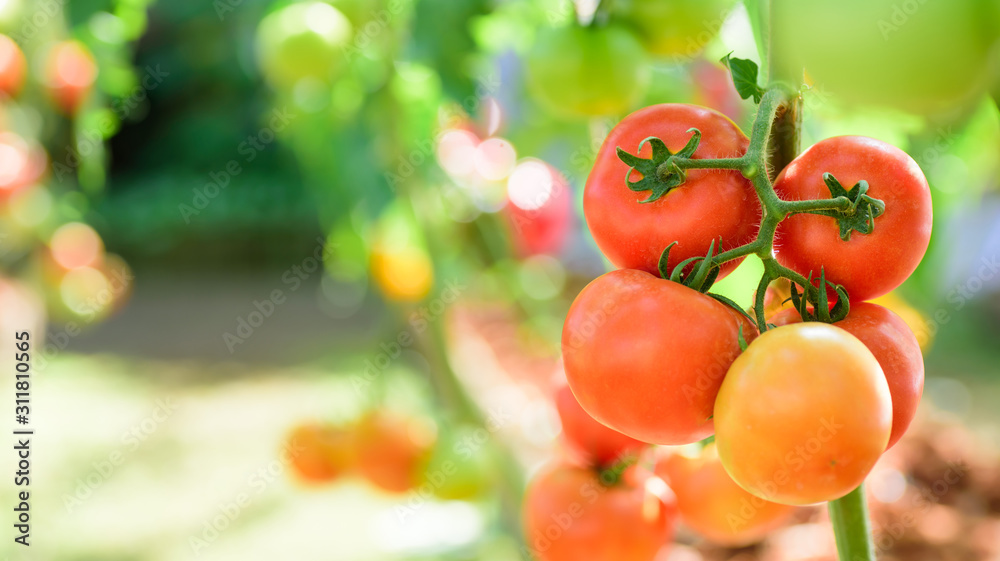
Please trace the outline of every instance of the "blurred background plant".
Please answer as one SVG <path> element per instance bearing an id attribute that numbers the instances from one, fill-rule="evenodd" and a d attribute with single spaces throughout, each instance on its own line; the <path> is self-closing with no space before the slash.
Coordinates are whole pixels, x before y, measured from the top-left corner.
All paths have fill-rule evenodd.
<path id="1" fill-rule="evenodd" d="M 756 1 L 382 0 L 175 0 L 5 0 L 0 6 L 0 258 L 3 337 L 26 326 L 49 331 L 36 359 L 38 422 L 53 439 L 40 443 L 38 471 L 50 494 L 38 500 L 38 549 L 46 559 L 190 559 L 516 559 L 520 554 L 519 502 L 525 475 L 563 448 L 554 397 L 562 384 L 558 342 L 566 309 L 581 287 L 607 268 L 582 224 L 582 186 L 606 132 L 627 112 L 657 102 L 697 103 L 717 109 L 747 129 L 753 107 L 738 98 L 719 59 L 726 54 L 759 60 L 757 36 L 769 25 L 779 63 L 807 67 L 803 146 L 835 134 L 871 135 L 906 149 L 927 173 L 935 201 L 935 231 L 928 255 L 909 283 L 880 302 L 906 318 L 926 351 L 928 378 L 922 421 L 874 477 L 875 517 L 887 528 L 907 511 L 900 502 L 944 477 L 925 462 L 966 462 L 973 471 L 884 550 L 903 559 L 916 547 L 934 559 L 990 559 L 999 554 L 1000 502 L 976 490 L 995 486 L 998 431 L 1000 300 L 1000 79 L 1000 11 L 995 2 L 771 2 L 775 17 L 765 22 Z M 742 550 L 722 547 L 683 527 L 662 559 L 827 559 L 833 544 L 804 547 L 824 531 L 823 513 L 802 508 L 782 531 Z M 760 275 L 760 263 L 750 257 L 716 289 L 745 306 Z"/>

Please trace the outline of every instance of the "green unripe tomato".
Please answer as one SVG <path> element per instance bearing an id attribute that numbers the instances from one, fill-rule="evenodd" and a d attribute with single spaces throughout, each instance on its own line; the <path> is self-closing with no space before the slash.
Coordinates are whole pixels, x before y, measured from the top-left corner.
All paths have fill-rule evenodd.
<path id="1" fill-rule="evenodd" d="M 792 76 L 803 66 L 821 93 L 826 91 L 852 103 L 895 107 L 920 113 L 937 112 L 971 99 L 986 85 L 990 49 L 998 37 L 989 0 L 837 0 L 773 0 L 772 46 L 777 53 L 774 59 L 785 75 Z"/>
<path id="2" fill-rule="evenodd" d="M 337 9 L 323 2 L 304 2 L 289 5 L 266 16 L 260 23 L 257 30 L 256 45 L 258 63 L 267 81 L 276 89 L 289 90 L 304 78 L 312 78 L 325 83 L 331 83 L 344 68 L 346 61 L 344 49 L 352 39 L 352 26 L 348 19 Z"/>
<path id="3" fill-rule="evenodd" d="M 496 458 L 490 440 L 494 437 L 481 428 L 459 427 L 440 434 L 431 458 L 422 474 L 418 489 L 431 491 L 435 497 L 444 500 L 471 500 L 483 496 L 494 483 L 496 478 Z"/>
<path id="4" fill-rule="evenodd" d="M 635 29 L 645 47 L 650 53 L 661 56 L 690 58 L 699 54 L 710 40 L 717 34 L 734 2 L 733 0 L 624 0 L 614 7 L 615 14 Z"/>
<path id="5" fill-rule="evenodd" d="M 527 60 L 527 80 L 529 88 L 542 104 L 557 113 L 579 116 L 596 116 L 622 114 L 633 108 L 647 90 L 650 76 L 641 44 L 627 29 L 614 25 L 599 27 L 572 26 L 545 29 L 540 32 Z"/>

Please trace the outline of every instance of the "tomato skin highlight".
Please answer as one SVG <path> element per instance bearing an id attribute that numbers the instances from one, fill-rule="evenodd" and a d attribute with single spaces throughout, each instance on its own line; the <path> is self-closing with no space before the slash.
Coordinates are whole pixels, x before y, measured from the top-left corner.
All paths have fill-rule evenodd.
<path id="1" fill-rule="evenodd" d="M 684 104 L 661 104 L 645 108 L 626 117 L 608 135 L 598 153 L 584 191 L 584 214 L 590 230 L 600 250 L 617 268 L 641 269 L 656 275 L 660 254 L 673 241 L 679 242 L 671 250 L 668 264 L 671 268 L 687 258 L 706 255 L 711 243 L 716 241 L 716 250 L 727 250 L 755 240 L 761 217 L 760 204 L 750 181 L 734 170 L 688 170 L 686 182 L 652 203 L 641 203 L 650 193 L 630 191 L 625 182 L 630 167 L 617 157 L 616 146 L 634 154 L 643 140 L 651 136 L 659 137 L 672 152 L 680 151 L 691 137 L 690 128 L 696 128 L 702 132 L 702 140 L 693 157 L 697 159 L 741 157 L 746 151 L 750 142 L 734 123 L 722 114 L 707 108 Z M 742 259 L 726 262 L 720 273 L 720 279 L 737 266 Z M 651 155 L 651 149 L 647 144 L 639 154 L 646 159 Z"/>
<path id="2" fill-rule="evenodd" d="M 642 481 L 631 481 L 627 473 L 617 485 L 605 486 L 599 474 L 593 470 L 566 464 L 553 464 L 544 468 L 530 483 L 525 494 L 523 523 L 527 546 L 536 559 L 543 561 L 652 561 L 658 552 L 672 537 L 676 511 L 673 505 L 653 491 L 653 485 L 644 485 Z"/>
<path id="3" fill-rule="evenodd" d="M 712 411 L 718 390 L 726 371 L 741 352 L 738 340 L 740 326 L 748 343 L 756 336 L 756 328 L 738 312 L 703 294 L 682 285 L 637 270 L 621 269 L 602 275 L 584 288 L 571 306 L 564 325 L 562 347 L 565 371 L 572 391 L 585 411 L 602 424 L 638 440 L 658 444 L 688 444 L 709 437 L 713 431 Z"/>
<path id="4" fill-rule="evenodd" d="M 733 363 L 722 384 L 715 406 L 716 443 L 720 458 L 730 476 L 743 488 L 756 496 L 781 504 L 802 505 L 833 500 L 842 497 L 861 484 L 887 446 L 892 424 L 892 403 L 886 379 L 875 357 L 856 337 L 838 327 L 820 323 L 803 323 L 778 327 L 763 334 Z"/>
<path id="5" fill-rule="evenodd" d="M 698 457 L 687 457 L 680 454 L 674 454 L 659 461 L 655 468 L 655 473 L 665 479 L 676 496 L 678 512 L 682 521 L 693 530 L 716 544 L 732 547 L 741 547 L 757 542 L 770 532 L 786 523 L 794 512 L 795 507 L 767 501 L 749 493 L 737 485 L 726 472 L 713 445 L 709 445 Z"/>
<path id="6" fill-rule="evenodd" d="M 421 419 L 404 417 L 389 411 L 375 411 L 363 417 L 358 426 L 356 435 L 357 443 L 358 471 L 374 486 L 391 493 L 402 493 L 414 487 L 419 483 L 422 473 L 430 459 L 435 439 L 433 428 Z"/>
<path id="7" fill-rule="evenodd" d="M 869 234 L 852 233 L 849 241 L 841 240 L 836 220 L 830 217 L 807 214 L 791 215 L 779 224 L 775 240 L 775 251 L 779 262 L 805 276 L 811 272 L 817 280 L 823 267 L 827 280 L 844 286 L 852 302 L 868 300 L 886 294 L 903 283 L 914 271 L 926 252 L 932 230 L 932 208 L 930 191 L 924 175 L 914 160 L 900 149 L 872 138 L 857 136 L 839 136 L 820 141 L 801 154 L 780 173 L 773 187 L 784 200 L 803 200 L 829 198 L 830 192 L 823 180 L 824 173 L 832 173 L 848 191 L 860 180 L 868 181 L 870 196 L 885 203 L 886 211 L 874 221 L 874 231 Z"/>
<path id="8" fill-rule="evenodd" d="M 887 449 L 892 447 L 903 436 L 915 415 L 922 394 L 924 379 L 924 364 L 919 344 L 915 336 L 904 320 L 888 309 L 873 303 L 853 303 L 846 318 L 834 324 L 855 336 L 872 352 L 885 374 L 892 400 L 893 423 Z M 801 318 L 795 309 L 787 309 L 774 316 L 771 322 L 777 326 L 801 323 Z"/>
<path id="9" fill-rule="evenodd" d="M 600 466 L 608 465 L 627 456 L 634 456 L 650 445 L 646 443 L 632 438 L 602 424 L 589 415 L 581 406 L 568 386 L 563 386 L 556 393 L 555 400 L 557 409 L 561 422 L 564 439 L 568 447 L 585 462 Z"/>

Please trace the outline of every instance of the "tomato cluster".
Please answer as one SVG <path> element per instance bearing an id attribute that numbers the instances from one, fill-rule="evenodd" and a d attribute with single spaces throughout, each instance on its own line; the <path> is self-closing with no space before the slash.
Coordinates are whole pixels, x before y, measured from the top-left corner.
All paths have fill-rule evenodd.
<path id="1" fill-rule="evenodd" d="M 309 485 L 332 483 L 354 472 L 380 490 L 394 494 L 413 492 L 446 500 L 469 500 L 484 496 L 492 482 L 495 471 L 490 450 L 468 427 L 455 427 L 439 432 L 435 423 L 424 417 L 406 415 L 383 409 L 377 409 L 367 413 L 349 426 L 314 422 L 300 425 L 289 433 L 285 446 L 289 463 L 298 480 Z"/>
<path id="2" fill-rule="evenodd" d="M 757 539 L 787 518 L 792 506 L 841 499 L 861 484 L 883 452 L 898 441 L 912 420 L 923 388 L 923 363 L 918 340 L 904 321 L 888 309 L 866 301 L 894 290 L 914 271 L 928 247 L 932 220 L 929 187 L 918 165 L 900 149 L 870 138 L 845 136 L 822 140 L 794 159 L 772 182 L 753 157 L 765 158 L 766 147 L 753 147 L 738 127 L 722 115 L 701 107 L 668 104 L 650 107 L 629 115 L 611 132 L 599 152 L 584 194 L 585 218 L 599 248 L 619 268 L 594 280 L 581 291 L 567 313 L 562 340 L 563 359 L 571 393 L 563 389 L 557 401 L 568 446 L 593 469 L 608 469 L 625 455 L 643 451 L 642 443 L 682 446 L 715 437 L 696 460 L 675 456 L 661 462 L 656 472 L 673 487 L 682 518 L 695 530 L 720 543 L 743 544 Z M 792 279 L 792 309 L 761 298 L 750 312 L 707 292 L 712 283 L 753 252 L 766 262 L 761 290 L 776 278 Z M 541 541 L 544 527 L 594 475 L 563 467 L 541 474 L 528 493 L 528 536 Z M 600 544 L 565 527 L 562 540 L 580 539 L 574 544 L 553 544 L 546 560 L 569 559 L 571 552 L 593 558 Z M 623 533 L 635 536 L 637 549 L 619 559 L 651 559 L 654 554 L 641 547 L 652 528 L 634 522 Z M 745 504 L 752 505 L 736 520 L 723 523 Z"/>

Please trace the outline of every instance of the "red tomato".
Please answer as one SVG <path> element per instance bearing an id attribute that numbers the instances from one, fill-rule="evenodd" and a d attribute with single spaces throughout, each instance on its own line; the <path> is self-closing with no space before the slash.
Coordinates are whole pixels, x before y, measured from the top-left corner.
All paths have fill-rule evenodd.
<path id="1" fill-rule="evenodd" d="M 718 389 L 730 366 L 740 353 L 738 335 L 741 325 L 745 339 L 750 342 L 756 335 L 756 328 L 736 311 L 703 294 L 677 283 L 662 279 L 641 271 L 626 269 L 609 272 L 593 281 L 579 294 L 569 310 L 562 336 L 562 350 L 568 382 L 580 404 L 590 415 L 603 424 L 638 440 L 659 444 L 686 444 L 701 440 L 713 434 L 712 411 Z"/>
<path id="2" fill-rule="evenodd" d="M 321 483 L 335 480 L 353 465 L 353 434 L 348 430 L 317 424 L 298 426 L 289 436 L 287 445 L 293 469 L 302 480 L 309 483 Z"/>
<path id="3" fill-rule="evenodd" d="M 778 226 L 776 238 L 777 259 L 784 265 L 806 276 L 811 272 L 818 278 L 822 267 L 828 280 L 843 285 L 852 301 L 864 301 L 887 293 L 901 284 L 915 270 L 927 249 L 932 227 L 932 211 L 930 191 L 924 175 L 914 160 L 900 149 L 875 139 L 857 136 L 831 137 L 814 145 L 793 160 L 779 175 L 774 188 L 784 200 L 800 200 L 829 198 L 831 194 L 823 179 L 824 173 L 831 173 L 849 191 L 860 179 L 869 182 L 869 196 L 884 201 L 886 208 L 884 214 L 874 220 L 874 232 L 868 234 L 852 233 L 849 241 L 842 241 L 837 222 L 830 217 L 806 214 L 790 216 Z"/>
<path id="4" fill-rule="evenodd" d="M 422 419 L 404 417 L 388 411 L 376 411 L 366 416 L 361 420 L 357 429 L 357 444 L 358 468 L 361 474 L 375 486 L 392 493 L 402 493 L 416 486 L 420 480 L 425 467 L 430 459 L 435 439 L 435 432 L 432 426 Z"/>
<path id="5" fill-rule="evenodd" d="M 852 304 L 848 316 L 843 320 L 834 324 L 855 336 L 872 352 L 885 374 L 892 400 L 892 428 L 887 448 L 892 447 L 905 433 L 915 414 L 922 393 L 924 377 L 924 366 L 921 352 L 917 339 L 906 323 L 893 312 L 881 306 L 866 302 Z M 786 309 L 773 317 L 770 321 L 777 326 L 801 323 L 801 317 L 795 309 Z"/>
<path id="6" fill-rule="evenodd" d="M 568 183 L 560 173 L 544 162 L 530 160 L 518 164 L 508 179 L 508 201 L 506 212 L 511 229 L 514 245 L 519 255 L 556 254 L 562 249 L 568 240 L 572 225 L 573 203 Z"/>
<path id="7" fill-rule="evenodd" d="M 697 458 L 674 454 L 657 462 L 655 473 L 665 479 L 675 494 L 679 514 L 683 522 L 697 533 L 718 544 L 733 547 L 745 546 L 758 541 L 771 531 L 783 525 L 794 511 L 794 507 L 764 500 L 749 493 L 736 484 L 726 472 L 714 446 L 710 444 Z"/>
<path id="8" fill-rule="evenodd" d="M 90 93 L 97 77 L 98 68 L 92 54 L 83 44 L 76 41 L 67 41 L 56 44 L 50 51 L 46 66 L 46 75 L 48 88 L 53 99 L 59 109 L 69 115 L 74 115 L 79 109 Z"/>
<path id="9" fill-rule="evenodd" d="M 671 242 L 678 242 L 670 252 L 669 264 L 671 268 L 685 259 L 706 254 L 712 241 L 722 238 L 721 249 L 727 250 L 754 240 L 759 227 L 761 209 L 752 184 L 736 170 L 688 170 L 686 182 L 652 203 L 640 203 L 650 192 L 632 192 L 625 183 L 630 167 L 620 160 L 616 152 L 617 147 L 634 154 L 643 140 L 651 136 L 659 137 L 673 153 L 681 150 L 692 136 L 687 129 L 698 128 L 703 136 L 694 158 L 722 158 L 743 156 L 748 147 L 748 139 L 730 119 L 712 109 L 684 104 L 660 104 L 643 109 L 628 116 L 611 131 L 599 151 L 584 191 L 584 213 L 592 235 L 604 255 L 617 267 L 639 269 L 656 274 L 660 254 Z M 736 267 L 740 260 L 734 260 L 723 266 L 720 278 Z M 648 159 L 652 150 L 647 144 L 639 155 Z"/>
<path id="10" fill-rule="evenodd" d="M 600 474 L 592 470 L 567 464 L 556 464 L 543 469 L 529 485 L 525 495 L 523 523 L 528 547 L 535 558 L 542 561 L 652 561 L 658 552 L 671 538 L 676 511 L 671 503 L 654 488 L 659 484 L 666 490 L 659 478 L 636 481 L 632 480 L 633 470 L 623 476 L 622 480 L 610 486 L 605 485 Z"/>
<path id="11" fill-rule="evenodd" d="M 0 91 L 9 96 L 15 96 L 19 93 L 24 82 L 26 71 L 26 59 L 20 47 L 9 36 L 0 34 Z"/>
<path id="12" fill-rule="evenodd" d="M 564 438 L 569 448 L 587 462 L 600 466 L 609 465 L 623 458 L 636 455 L 649 445 L 614 430 L 598 422 L 583 409 L 567 385 L 557 391 L 555 400 L 558 413 L 561 421 Z"/>
<path id="13" fill-rule="evenodd" d="M 843 329 L 822 323 L 807 323 L 780 327 L 763 333 L 733 364 L 722 383 L 715 406 L 716 443 L 720 458 L 728 473 L 741 487 L 759 497 L 775 502 L 798 505 L 834 500 L 845 495 L 862 483 L 886 447 L 892 424 L 892 403 L 885 376 L 875 357 L 858 339 Z"/>

